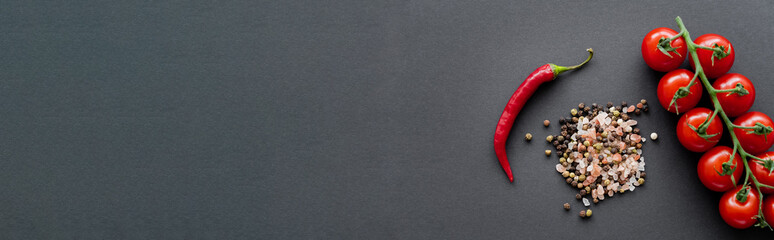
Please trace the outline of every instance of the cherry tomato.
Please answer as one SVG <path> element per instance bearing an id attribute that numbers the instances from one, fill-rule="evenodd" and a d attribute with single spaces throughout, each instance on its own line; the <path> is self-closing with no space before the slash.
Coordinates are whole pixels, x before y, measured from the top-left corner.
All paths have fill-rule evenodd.
<path id="1" fill-rule="evenodd" d="M 748 93 L 744 95 L 740 95 L 736 93 L 717 93 L 717 98 L 727 116 L 732 117 L 738 116 L 748 111 L 753 104 L 755 99 L 755 88 L 749 79 L 742 74 L 734 73 L 728 73 L 715 80 L 712 86 L 717 90 L 735 89 L 737 84 L 741 84 Z"/>
<path id="2" fill-rule="evenodd" d="M 774 131 L 764 135 L 755 134 L 752 129 L 746 129 L 734 128 L 734 133 L 745 151 L 751 154 L 758 154 L 767 151 L 774 143 Z M 751 127 L 756 125 L 757 122 L 769 127 L 774 127 L 774 124 L 771 118 L 765 114 L 760 112 L 748 112 L 738 117 L 732 124 L 745 127 Z"/>
<path id="3" fill-rule="evenodd" d="M 698 135 L 691 127 L 698 129 L 701 124 L 712 115 L 713 111 L 706 108 L 699 107 L 691 110 L 684 114 L 678 121 L 676 130 L 679 142 L 687 149 L 694 152 L 704 152 L 715 146 L 722 136 L 723 130 L 723 126 L 720 119 L 716 116 L 710 122 L 706 130 L 707 135 L 715 135 L 706 139 Z"/>
<path id="4" fill-rule="evenodd" d="M 734 63 L 735 55 L 735 51 L 729 41 L 722 36 L 715 34 L 705 34 L 695 39 L 694 42 L 699 45 L 707 47 L 713 47 L 717 44 L 723 47 L 727 55 L 720 59 L 714 56 L 714 51 L 697 48 L 696 51 L 699 61 L 707 78 L 713 79 L 721 76 L 728 72 Z M 689 62 L 692 68 L 695 70 L 694 63 L 691 56 L 689 56 Z"/>
<path id="5" fill-rule="evenodd" d="M 732 189 L 735 187 L 735 183 L 738 183 L 742 174 L 744 167 L 739 154 L 735 154 L 734 157 L 732 169 L 734 169 L 733 174 L 721 176 L 719 173 L 723 173 L 723 163 L 727 162 L 729 159 L 733 150 L 732 148 L 724 146 L 717 146 L 704 153 L 699 161 L 697 169 L 700 181 L 710 190 L 718 192 L 724 192 Z M 732 177 L 735 179 L 732 181 Z"/>
<path id="6" fill-rule="evenodd" d="M 679 98 L 670 107 L 670 104 L 676 92 L 682 87 L 687 86 L 694 75 L 695 74 L 685 69 L 676 69 L 664 75 L 660 80 L 657 89 L 657 93 L 658 99 L 661 105 L 670 112 L 675 113 L 679 113 L 686 112 L 697 105 L 703 93 L 703 88 L 700 80 L 696 79 L 694 85 L 688 88 L 689 92 L 686 96 Z"/>
<path id="7" fill-rule="evenodd" d="M 742 229 L 750 227 L 757 221 L 754 217 L 758 214 L 759 206 L 759 195 L 752 186 L 739 186 L 732 190 L 725 193 L 721 198 L 719 206 L 720 215 L 727 224 L 738 229 Z M 748 189 L 747 198 L 745 202 L 741 202 L 736 199 L 736 194 L 743 188 Z"/>
<path id="8" fill-rule="evenodd" d="M 667 72 L 678 68 L 684 61 L 687 55 L 687 49 L 685 41 L 682 37 L 676 39 L 670 42 L 671 46 L 677 52 L 669 51 L 669 55 L 664 54 L 661 50 L 658 49 L 658 45 L 662 39 L 666 39 L 671 38 L 677 35 L 676 31 L 670 28 L 660 27 L 662 28 L 657 28 L 647 33 L 642 42 L 641 49 L 642 56 L 648 66 L 654 70 L 662 72 Z"/>
<path id="9" fill-rule="evenodd" d="M 774 225 L 774 195 L 768 195 L 768 196 L 764 198 L 764 201 L 762 206 L 765 219 L 768 223 L 770 225 Z"/>
<path id="10" fill-rule="evenodd" d="M 748 159 L 748 164 L 753 175 L 760 183 L 772 186 L 774 186 L 774 173 L 770 174 L 768 170 L 762 165 L 758 163 L 755 159 Z M 774 160 L 774 152 L 765 152 L 765 153 L 757 155 L 757 158 Z M 761 187 L 761 193 L 767 194 L 774 193 L 774 188 Z M 774 223 L 774 219 L 772 219 L 772 223 Z"/>

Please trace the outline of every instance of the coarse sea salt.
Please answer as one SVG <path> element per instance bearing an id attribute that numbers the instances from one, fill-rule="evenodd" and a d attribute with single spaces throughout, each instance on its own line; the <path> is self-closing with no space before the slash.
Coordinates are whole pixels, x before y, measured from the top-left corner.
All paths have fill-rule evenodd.
<path id="1" fill-rule="evenodd" d="M 579 104 L 577 114 L 562 121 L 562 134 L 554 137 L 565 137 L 557 146 L 557 153 L 564 152 L 560 158 L 565 160 L 555 166 L 558 173 L 574 173 L 574 177 L 567 179 L 576 183 L 583 202 L 586 207 L 590 206 L 591 200 L 595 202 L 601 201 L 616 194 L 634 190 L 641 185 L 638 180 L 644 177 L 645 164 L 640 142 L 645 142 L 647 137 L 634 132 L 637 121 L 631 118 L 635 114 L 631 114 L 638 107 L 630 106 L 612 107 L 604 107 L 594 104 L 592 110 L 584 110 L 584 104 Z M 585 146 L 583 142 L 589 142 L 591 146 Z M 628 117 L 621 113 L 629 113 Z M 591 187 L 590 191 L 583 189 Z M 616 116 L 612 112 L 620 114 Z"/>

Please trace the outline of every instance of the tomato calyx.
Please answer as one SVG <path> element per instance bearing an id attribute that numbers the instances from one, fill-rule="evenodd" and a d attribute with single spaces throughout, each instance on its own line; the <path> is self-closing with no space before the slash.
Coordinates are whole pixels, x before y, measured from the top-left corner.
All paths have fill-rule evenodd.
<path id="1" fill-rule="evenodd" d="M 753 217 L 757 219 L 757 221 L 754 226 L 756 227 L 763 228 L 767 228 L 772 229 L 771 227 L 761 215 L 759 214 L 760 215 L 756 215 Z"/>
<path id="2" fill-rule="evenodd" d="M 735 197 L 737 201 L 741 203 L 745 203 L 747 200 L 749 191 L 750 191 L 749 186 L 746 186 L 742 188 L 737 192 Z"/>
<path id="3" fill-rule="evenodd" d="M 711 134 L 707 134 L 707 130 L 711 121 L 716 117 L 717 111 L 718 110 L 714 111 L 712 115 L 704 119 L 706 120 L 697 127 L 695 127 L 689 123 L 688 125 L 693 131 L 697 133 L 698 136 L 703 138 L 704 139 L 709 142 L 717 142 L 720 140 L 711 141 L 710 138 L 711 138 L 719 134 L 720 133 Z"/>
<path id="4" fill-rule="evenodd" d="M 679 114 L 679 110 L 677 105 L 675 105 L 676 101 L 681 98 L 687 97 L 688 95 L 692 94 L 690 90 L 691 87 L 697 83 L 694 80 L 696 75 L 694 73 L 694 79 L 692 79 L 689 85 L 682 87 L 678 88 L 673 97 L 668 108 L 670 108 L 674 105 L 675 110 L 676 114 L 680 115 Z"/>
<path id="5" fill-rule="evenodd" d="M 715 90 L 715 92 L 720 93 L 724 92 L 728 94 L 725 95 L 728 97 L 734 94 L 737 94 L 738 96 L 742 96 L 746 95 L 750 93 L 747 89 L 744 88 L 743 84 L 739 83 L 736 83 L 735 87 L 730 89 L 719 89 Z"/>
<path id="6" fill-rule="evenodd" d="M 713 47 L 714 51 L 713 56 L 713 58 L 711 58 L 712 65 L 714 66 L 714 59 L 716 58 L 719 60 L 729 55 L 729 54 L 725 47 L 716 43 L 715 43 Z"/>
<path id="7" fill-rule="evenodd" d="M 774 160 L 768 159 L 763 159 L 759 157 L 755 156 L 750 156 L 754 159 L 752 160 L 757 162 L 757 163 L 762 165 L 765 169 L 769 171 L 768 175 L 769 173 L 770 175 L 773 171 L 774 173 Z"/>
<path id="8" fill-rule="evenodd" d="M 715 171 L 718 175 L 723 176 L 732 175 L 736 169 L 737 167 L 736 165 L 732 163 L 733 159 L 733 155 L 732 155 L 728 162 L 725 162 L 721 164 L 721 166 L 722 172 L 719 171 L 718 172 L 716 168 Z M 732 181 L 734 181 L 734 180 L 732 177 Z"/>
<path id="9" fill-rule="evenodd" d="M 711 65 L 714 66 L 714 60 L 716 59 L 720 60 L 730 55 L 730 51 L 724 46 L 714 43 L 713 47 L 697 46 L 695 47 L 707 50 L 713 51 L 712 57 L 710 58 L 711 62 Z"/>
<path id="10" fill-rule="evenodd" d="M 762 162 L 762 166 L 763 165 L 765 169 L 769 170 L 769 174 L 772 174 L 770 173 L 774 172 L 774 161 L 770 160 L 766 160 Z"/>
<path id="11" fill-rule="evenodd" d="M 661 52 L 671 58 L 673 58 L 673 56 L 668 52 L 673 52 L 679 56 L 677 57 L 682 57 L 678 51 L 676 50 L 681 47 L 674 48 L 671 44 L 671 42 L 675 39 L 670 39 L 663 37 L 661 39 L 660 37 L 657 47 Z M 676 36 L 674 37 L 679 37 L 679 34 Z"/>
<path id="12" fill-rule="evenodd" d="M 773 131 L 772 127 L 768 126 L 767 126 L 759 122 L 756 122 L 755 126 L 750 127 L 736 126 L 733 127 L 738 128 L 747 129 L 746 133 L 750 134 L 763 135 L 764 137 L 764 142 L 767 142 L 767 135 Z"/>

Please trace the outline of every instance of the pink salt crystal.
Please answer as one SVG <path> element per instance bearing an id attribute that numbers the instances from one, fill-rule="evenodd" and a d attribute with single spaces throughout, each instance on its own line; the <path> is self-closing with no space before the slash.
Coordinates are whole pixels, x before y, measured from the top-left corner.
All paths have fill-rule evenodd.
<path id="1" fill-rule="evenodd" d="M 558 164 L 556 165 L 556 169 L 559 173 L 563 173 L 566 170 L 564 166 L 561 165 L 563 164 Z"/>
<path id="2" fill-rule="evenodd" d="M 631 140 L 636 142 L 640 142 L 641 138 L 641 136 L 637 134 L 631 134 L 630 137 Z"/>
<path id="3" fill-rule="evenodd" d="M 598 194 L 598 199 L 600 200 L 604 200 L 605 199 L 604 194 L 605 193 L 601 194 Z"/>
<path id="4" fill-rule="evenodd" d="M 608 196 L 611 197 L 613 196 L 615 192 L 611 190 L 612 191 L 608 191 Z"/>
<path id="5" fill-rule="evenodd" d="M 630 113 L 635 111 L 635 106 L 633 105 L 631 106 L 629 106 L 627 110 L 627 112 L 628 112 Z"/>
<path id="6" fill-rule="evenodd" d="M 622 150 L 622 152 L 625 148 L 626 150 L 626 144 L 623 142 L 619 142 L 619 150 Z"/>
<path id="7" fill-rule="evenodd" d="M 621 136 L 623 135 L 623 131 L 621 127 L 617 127 L 615 130 L 618 135 Z"/>
<path id="8" fill-rule="evenodd" d="M 600 185 L 602 184 L 598 185 L 597 190 L 597 195 L 602 195 L 604 194 L 604 190 L 602 185 Z"/>
<path id="9" fill-rule="evenodd" d="M 592 199 L 597 199 L 597 191 L 591 191 Z"/>
<path id="10" fill-rule="evenodd" d="M 633 161 L 634 160 L 636 161 L 640 159 L 640 155 L 639 154 L 635 154 L 633 157 Z"/>
<path id="11" fill-rule="evenodd" d="M 594 128 L 590 128 L 589 131 L 588 138 L 592 139 L 596 139 L 596 130 Z"/>
<path id="12" fill-rule="evenodd" d="M 621 161 L 622 158 L 620 154 L 618 153 L 617 153 L 612 156 L 612 160 L 613 162 L 617 162 Z"/>

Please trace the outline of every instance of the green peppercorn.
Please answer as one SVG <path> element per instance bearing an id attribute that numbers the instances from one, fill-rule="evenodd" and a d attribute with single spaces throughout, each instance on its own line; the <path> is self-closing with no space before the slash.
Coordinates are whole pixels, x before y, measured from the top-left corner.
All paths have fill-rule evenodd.
<path id="1" fill-rule="evenodd" d="M 592 211 L 593 210 L 590 209 L 586 210 L 586 214 L 585 212 L 586 217 L 591 217 L 592 215 Z"/>
<path id="2" fill-rule="evenodd" d="M 585 181 L 586 179 L 586 178 L 585 174 L 581 174 L 583 175 L 580 175 L 578 181 L 581 182 Z"/>
<path id="3" fill-rule="evenodd" d="M 525 138 L 527 141 L 531 141 L 533 137 L 534 136 L 530 133 L 526 133 Z"/>
<path id="4" fill-rule="evenodd" d="M 608 137 L 608 133 L 606 132 L 602 132 L 601 137 L 603 138 L 607 138 Z"/>
<path id="5" fill-rule="evenodd" d="M 569 175 L 570 178 L 574 178 L 575 176 L 575 174 L 571 172 Z"/>
<path id="6" fill-rule="evenodd" d="M 603 186 L 608 186 L 610 184 L 610 180 L 609 179 L 605 179 L 604 184 L 603 182 Z"/>
<path id="7" fill-rule="evenodd" d="M 551 150 L 545 150 L 545 154 L 546 156 L 550 156 L 552 152 Z"/>
<path id="8" fill-rule="evenodd" d="M 564 171 L 562 174 L 562 175 L 564 178 L 568 178 L 570 174 L 569 171 Z"/>
<path id="9" fill-rule="evenodd" d="M 641 185 L 644 184 L 645 179 L 641 177 L 641 178 L 638 179 L 638 183 Z"/>
<path id="10" fill-rule="evenodd" d="M 614 112 L 613 110 L 613 115 L 617 117 L 620 115 L 620 112 L 616 110 Z"/>
<path id="11" fill-rule="evenodd" d="M 576 116 L 578 112 L 577 109 L 574 108 L 570 110 L 570 112 L 572 116 Z"/>
<path id="12" fill-rule="evenodd" d="M 588 147 L 589 146 L 591 145 L 590 141 L 587 140 L 583 142 L 583 145 Z"/>
<path id="13" fill-rule="evenodd" d="M 584 154 L 584 157 L 588 157 L 589 155 L 588 151 L 587 153 L 586 151 Z"/>
<path id="14" fill-rule="evenodd" d="M 553 136 L 552 135 L 548 135 L 546 138 L 546 141 L 550 143 L 551 142 L 553 141 Z"/>
<path id="15" fill-rule="evenodd" d="M 562 157 L 560 157 L 559 162 L 561 163 L 565 163 L 566 162 L 566 158 Z"/>
<path id="16" fill-rule="evenodd" d="M 585 189 L 587 193 L 591 192 L 591 188 L 588 186 L 586 186 Z"/>

